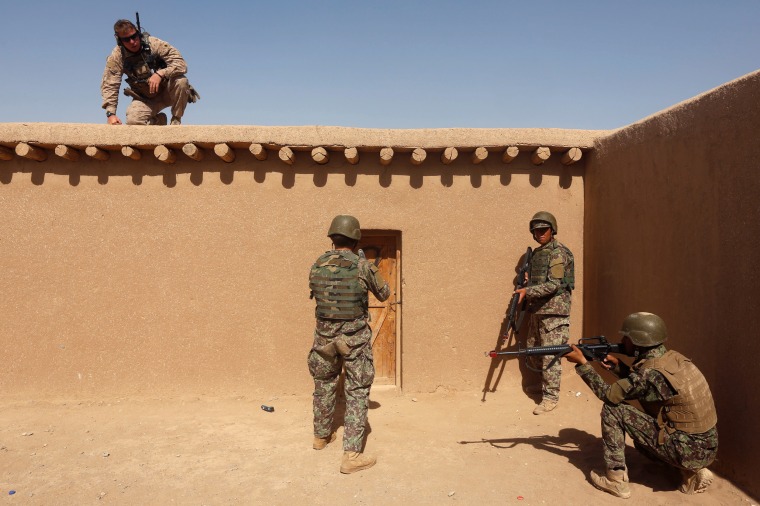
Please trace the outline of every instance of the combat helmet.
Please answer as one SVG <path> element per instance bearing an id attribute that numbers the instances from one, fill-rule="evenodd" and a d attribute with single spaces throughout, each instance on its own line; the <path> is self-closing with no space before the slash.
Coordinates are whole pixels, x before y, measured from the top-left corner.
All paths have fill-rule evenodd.
<path id="1" fill-rule="evenodd" d="M 547 225 L 551 227 L 553 235 L 557 235 L 558 231 L 556 218 L 550 213 L 545 211 L 538 211 L 532 218 L 529 223 L 529 228 L 532 233 L 535 228 L 545 228 Z"/>
<path id="2" fill-rule="evenodd" d="M 658 316 L 654 314 L 646 312 L 639 312 L 628 315 L 624 320 L 619 334 L 629 337 L 634 345 L 644 347 L 652 347 L 660 344 L 667 340 L 667 330 L 664 321 Z"/>
<path id="3" fill-rule="evenodd" d="M 348 215 L 337 215 L 332 221 L 327 236 L 337 235 L 341 235 L 357 241 L 361 240 L 361 231 L 359 221 L 355 217 Z"/>

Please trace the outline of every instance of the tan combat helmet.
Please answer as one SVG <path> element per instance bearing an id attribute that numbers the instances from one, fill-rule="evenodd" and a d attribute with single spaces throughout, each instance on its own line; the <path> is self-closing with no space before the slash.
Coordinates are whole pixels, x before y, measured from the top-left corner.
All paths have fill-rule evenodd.
<path id="1" fill-rule="evenodd" d="M 664 321 L 658 316 L 654 314 L 646 312 L 638 312 L 629 315 L 625 318 L 619 333 L 624 336 L 628 336 L 634 345 L 642 347 L 652 347 L 661 344 L 667 340 L 667 330 Z"/>
<path id="2" fill-rule="evenodd" d="M 553 235 L 557 235 L 558 231 L 556 218 L 550 213 L 545 211 L 538 211 L 532 218 L 529 223 L 529 228 L 532 233 L 535 228 L 545 228 L 550 225 Z"/>
<path id="3" fill-rule="evenodd" d="M 338 215 L 333 219 L 327 235 L 328 237 L 334 235 L 341 235 L 357 241 L 361 240 L 361 231 L 359 221 L 355 217 L 348 215 Z"/>

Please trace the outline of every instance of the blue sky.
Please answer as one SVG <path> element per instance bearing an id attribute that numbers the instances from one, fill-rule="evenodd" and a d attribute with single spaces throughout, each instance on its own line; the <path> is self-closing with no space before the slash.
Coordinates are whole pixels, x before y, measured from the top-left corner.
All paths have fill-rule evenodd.
<path id="1" fill-rule="evenodd" d="M 760 0 L 582 1 L 411 0 L 235 1 L 149 1 L 117 2 L 108 0 L 26 1 L 1 0 L 0 36 L 2 77 L 0 81 L 0 122 L 105 123 L 99 88 L 104 63 L 114 44 L 112 26 L 119 17 L 133 19 L 138 10 L 144 30 L 176 46 L 188 61 L 190 81 L 202 95 L 201 101 L 188 107 L 183 124 L 266 125 L 331 125 L 374 128 L 433 128 L 450 127 L 607 129 L 621 127 L 757 69 L 760 56 Z M 119 111 L 121 118 L 130 99 L 121 96 Z"/>

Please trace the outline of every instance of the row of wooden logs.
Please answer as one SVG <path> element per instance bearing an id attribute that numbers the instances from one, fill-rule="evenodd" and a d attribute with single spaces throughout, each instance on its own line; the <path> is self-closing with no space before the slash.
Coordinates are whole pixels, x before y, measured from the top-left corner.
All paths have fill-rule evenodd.
<path id="1" fill-rule="evenodd" d="M 37 161 L 47 160 L 47 151 L 43 148 L 21 142 L 15 148 L 15 154 L 20 157 Z M 178 150 L 159 144 L 154 150 L 154 155 L 159 161 L 169 164 L 176 163 Z M 236 159 L 235 151 L 227 143 L 219 143 L 213 147 L 214 154 L 224 161 L 230 163 Z M 80 150 L 69 146 L 59 144 L 55 149 L 56 155 L 67 160 L 76 161 L 80 159 Z M 201 161 L 205 155 L 205 149 L 191 142 L 182 146 L 182 152 L 192 160 Z M 535 165 L 541 165 L 551 157 L 551 150 L 547 147 L 536 147 L 531 154 L 531 162 Z M 561 164 L 570 165 L 581 160 L 582 150 L 576 146 L 565 151 L 562 155 Z M 87 146 L 84 151 L 87 156 L 99 160 L 108 160 L 111 152 L 94 146 Z M 318 164 L 327 164 L 331 154 L 323 147 L 316 147 L 311 150 L 311 158 Z M 460 152 L 454 147 L 448 147 L 441 152 L 440 161 L 444 164 L 450 164 L 458 158 Z M 292 148 L 286 146 L 280 148 L 278 152 L 279 160 L 291 166 L 295 161 L 295 154 Z M 254 143 L 249 146 L 250 153 L 258 160 L 267 160 L 268 152 L 264 145 Z M 411 153 L 410 160 L 413 165 L 421 165 L 427 159 L 427 150 L 417 147 Z M 490 155 L 486 147 L 477 147 L 470 157 L 472 163 L 477 164 L 482 163 Z M 380 149 L 379 160 L 382 165 L 390 165 L 394 157 L 394 150 L 388 146 Z M 501 158 L 503 163 L 510 163 L 517 157 L 520 151 L 517 146 L 509 146 L 503 152 Z M 359 163 L 359 150 L 354 147 L 346 147 L 343 152 L 348 163 L 355 164 Z M 134 160 L 139 160 L 142 155 L 138 149 L 125 145 L 121 150 L 122 155 Z M 0 145 L 0 160 L 10 160 L 13 156 L 14 151 Z"/>

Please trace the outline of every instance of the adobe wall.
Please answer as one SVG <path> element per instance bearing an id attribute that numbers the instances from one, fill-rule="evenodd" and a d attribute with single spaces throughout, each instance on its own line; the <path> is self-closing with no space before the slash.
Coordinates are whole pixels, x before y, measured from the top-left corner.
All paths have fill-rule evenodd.
<path id="1" fill-rule="evenodd" d="M 669 346 L 692 358 L 708 379 L 717 404 L 720 445 L 718 469 L 759 497 L 760 439 L 756 435 L 760 381 L 757 371 L 760 341 L 753 323 L 759 309 L 755 290 L 760 283 L 760 237 L 757 233 L 760 214 L 757 197 L 760 193 L 758 133 L 760 129 L 760 73 L 753 73 L 600 139 L 595 154 L 586 167 L 585 268 L 584 333 L 617 331 L 624 316 L 635 311 L 651 311 L 664 317 L 670 333 Z"/>
<path id="2" fill-rule="evenodd" d="M 21 397 L 102 397 L 128 395 L 274 395 L 311 393 L 312 383 L 305 364 L 314 322 L 307 282 L 308 267 L 330 244 L 325 232 L 334 214 L 357 215 L 364 229 L 400 230 L 402 245 L 402 384 L 406 392 L 482 388 L 491 364 L 482 354 L 495 346 L 510 296 L 517 261 L 532 241 L 526 224 L 535 211 L 546 208 L 559 218 L 560 238 L 575 252 L 579 287 L 573 311 L 573 339 L 580 337 L 583 308 L 583 258 L 584 166 L 598 132 L 563 130 L 371 130 L 319 127 L 113 127 L 102 125 L 0 124 L 0 155 L 0 239 L 0 294 L 0 352 L 4 361 L 0 390 Z M 540 166 L 531 162 L 531 154 L 538 146 L 549 147 L 553 156 Z M 573 146 L 586 152 L 578 163 L 564 166 L 561 155 Z M 323 166 L 310 157 L 313 147 L 326 147 L 330 159 Z M 190 143 L 206 152 L 202 161 L 191 160 L 182 150 Z M 440 160 L 446 147 L 457 147 L 460 156 L 448 165 Z M 520 147 L 520 154 L 509 164 L 501 159 L 507 145 Z M 290 166 L 278 157 L 281 147 L 292 147 L 296 162 Z M 155 155 L 162 146 L 173 151 L 175 163 L 163 163 Z M 253 143 L 264 145 L 269 156 L 261 162 L 249 150 Z M 343 154 L 346 146 L 357 147 L 361 159 L 352 165 Z M 520 380 L 516 361 L 510 363 L 502 381 Z M 428 157 L 419 165 L 412 163 L 412 148 L 423 148 Z M 33 161 L 26 146 L 45 150 L 45 161 Z M 382 147 L 394 148 L 391 164 L 380 164 Z M 122 147 L 132 147 L 141 154 L 139 161 L 124 157 Z M 477 147 L 489 150 L 484 162 L 473 158 Z M 230 148 L 236 159 L 224 162 L 222 144 Z"/>

